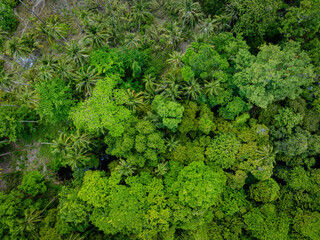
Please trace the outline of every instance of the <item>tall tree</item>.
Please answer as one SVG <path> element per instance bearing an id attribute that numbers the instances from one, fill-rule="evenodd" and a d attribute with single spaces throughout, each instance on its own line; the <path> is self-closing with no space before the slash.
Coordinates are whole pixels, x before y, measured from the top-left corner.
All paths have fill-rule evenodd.
<path id="1" fill-rule="evenodd" d="M 195 23 L 201 16 L 201 8 L 199 3 L 191 0 L 184 0 L 179 6 L 178 10 L 179 12 L 180 18 L 183 19 L 182 26 L 180 32 L 181 34 L 183 30 L 186 22 L 190 24 L 192 28 L 193 26 L 194 28 Z"/>
<path id="2" fill-rule="evenodd" d="M 64 0 L 64 1 L 66 4 L 68 8 L 76 22 L 78 26 L 82 33 L 84 33 L 85 32 L 83 28 L 81 26 L 73 12 L 70 7 L 67 1 L 68 0 Z"/>
<path id="3" fill-rule="evenodd" d="M 141 0 L 137 0 L 132 8 L 133 14 L 133 18 L 138 25 L 138 32 L 140 31 L 141 25 L 142 23 L 147 21 L 148 20 L 152 18 L 152 14 L 150 13 L 148 9 L 148 5 L 145 1 Z"/>
<path id="4" fill-rule="evenodd" d="M 94 90 L 91 97 L 81 103 L 76 107 L 71 115 L 77 128 L 84 128 L 91 132 L 103 132 L 107 129 L 111 135 L 116 136 L 121 136 L 124 131 L 124 125 L 125 121 L 129 119 L 132 113 L 128 109 L 123 106 L 127 101 L 128 97 L 125 90 L 116 88 L 119 81 L 118 77 L 114 76 L 110 76 L 103 80 L 99 80 Z"/>
<path id="5" fill-rule="evenodd" d="M 86 70 L 84 67 L 80 69 L 80 71 L 76 76 L 75 74 L 76 82 L 76 89 L 78 92 L 82 92 L 83 91 L 85 96 L 87 97 L 92 95 L 92 93 L 94 86 L 95 86 L 98 79 L 98 74 L 96 70 L 90 66 Z"/>
<path id="6" fill-rule="evenodd" d="M 289 42 L 282 50 L 279 46 L 267 45 L 262 46 L 260 51 L 256 57 L 252 55 L 246 50 L 240 50 L 236 61 L 239 72 L 234 75 L 234 82 L 240 90 L 240 93 L 250 100 L 253 103 L 260 107 L 265 108 L 271 103 L 277 101 L 285 99 L 285 98 L 294 99 L 300 95 L 302 91 L 302 87 L 307 87 L 314 81 L 315 75 L 313 67 L 310 63 L 310 59 L 306 53 L 301 50 L 299 44 L 294 42 Z"/>
<path id="7" fill-rule="evenodd" d="M 46 23 L 32 10 L 21 0 L 18 1 L 22 4 L 23 4 L 23 6 L 33 14 L 45 27 L 46 25 Z M 57 34 L 67 43 L 68 43 L 67 39 L 65 39 L 58 31 Z"/>

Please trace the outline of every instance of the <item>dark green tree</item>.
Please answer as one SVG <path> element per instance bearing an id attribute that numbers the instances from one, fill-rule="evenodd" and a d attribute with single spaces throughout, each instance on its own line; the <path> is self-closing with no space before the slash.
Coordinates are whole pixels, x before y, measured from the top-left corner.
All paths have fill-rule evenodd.
<path id="1" fill-rule="evenodd" d="M 54 80 L 37 83 L 36 90 L 40 97 L 39 105 L 36 109 L 37 113 L 39 114 L 41 118 L 50 123 L 54 123 L 67 120 L 68 115 L 72 106 L 74 102 L 72 99 L 72 95 L 69 86 L 66 85 L 64 81 L 56 78 Z"/>

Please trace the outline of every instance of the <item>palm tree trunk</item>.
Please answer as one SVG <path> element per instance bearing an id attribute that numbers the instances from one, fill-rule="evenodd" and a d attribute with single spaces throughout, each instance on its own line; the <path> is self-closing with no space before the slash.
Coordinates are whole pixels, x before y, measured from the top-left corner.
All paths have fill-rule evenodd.
<path id="1" fill-rule="evenodd" d="M 66 15 L 68 16 L 69 14 L 65 7 L 65 5 L 64 5 L 62 0 L 59 0 L 60 3 L 63 8 L 63 10 L 64 10 Z"/>
<path id="2" fill-rule="evenodd" d="M 0 56 L 7 61 L 12 61 L 15 59 L 8 57 L 10 56 L 4 55 L 6 54 L 1 54 Z"/>
<path id="3" fill-rule="evenodd" d="M 7 152 L 9 153 L 0 154 L 0 157 L 12 154 L 14 152 Z"/>
<path id="4" fill-rule="evenodd" d="M 22 0 L 19 0 L 20 3 L 24 5 L 23 6 L 33 14 L 44 26 L 47 26 L 45 22 L 31 9 L 24 3 L 23 2 Z M 56 31 L 56 32 L 64 41 L 68 43 L 68 42 L 60 33 Z"/>
<path id="5" fill-rule="evenodd" d="M 22 107 L 19 105 L 12 105 L 4 104 L 0 104 L 0 108 L 1 106 L 6 107 Z"/>
<path id="6" fill-rule="evenodd" d="M 144 43 L 145 45 L 147 41 L 147 37 L 146 30 L 145 28 L 144 37 Z"/>
<path id="7" fill-rule="evenodd" d="M 183 22 L 182 29 L 181 27 L 180 33 L 182 33 L 185 23 L 187 14 L 187 13 L 186 11 L 185 16 Z"/>
<path id="8" fill-rule="evenodd" d="M 141 23 L 141 21 L 139 17 L 139 22 L 138 33 L 140 31 Z"/>
<path id="9" fill-rule="evenodd" d="M 44 21 L 32 10 L 21 0 L 18 1 L 22 4 L 23 4 L 23 6 L 31 12 L 43 25 L 46 25 Z"/>
<path id="10" fill-rule="evenodd" d="M 114 14 L 110 0 L 108 0 L 108 1 L 110 8 L 113 19 L 113 23 L 115 28 L 116 28 L 116 24 Z M 105 2 L 103 1 L 102 1 L 105 5 L 107 7 Z"/>
<path id="11" fill-rule="evenodd" d="M 37 217 L 43 213 L 41 212 L 44 212 L 49 205 L 57 199 L 56 195 L 45 207 L 45 208 L 41 210 L 38 214 L 34 216 L 31 220 L 35 219 Z"/>
<path id="12" fill-rule="evenodd" d="M 111 11 L 113 19 L 114 25 L 115 29 L 116 27 L 115 19 L 112 7 L 110 0 L 108 0 Z"/>
<path id="13" fill-rule="evenodd" d="M 100 5 L 99 0 L 97 0 L 97 5 L 99 10 L 101 10 L 101 6 Z"/>
<path id="14" fill-rule="evenodd" d="M 13 91 L 7 88 L 0 88 L 1 90 L 5 92 L 10 93 Z"/>
<path id="15" fill-rule="evenodd" d="M 82 33 L 86 32 L 82 29 L 82 28 L 74 14 L 69 5 L 67 1 L 68 0 L 64 0 L 69 10 L 73 16 Z"/>
<path id="16" fill-rule="evenodd" d="M 22 83 L 14 81 L 11 81 L 14 83 L 19 85 L 32 86 L 30 84 Z"/>

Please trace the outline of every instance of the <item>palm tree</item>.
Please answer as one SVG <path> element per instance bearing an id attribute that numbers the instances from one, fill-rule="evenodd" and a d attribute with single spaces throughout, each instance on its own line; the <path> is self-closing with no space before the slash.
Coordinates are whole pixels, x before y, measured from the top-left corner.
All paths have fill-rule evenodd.
<path id="1" fill-rule="evenodd" d="M 58 139 L 59 140 L 53 140 L 53 144 L 52 146 L 53 148 L 52 153 L 54 154 L 58 154 L 64 157 L 66 156 L 68 151 L 70 148 L 71 140 L 70 142 L 70 137 L 68 137 L 65 133 L 61 133 Z"/>
<path id="2" fill-rule="evenodd" d="M 28 86 L 24 86 L 23 88 L 20 88 L 18 93 L 17 94 L 18 99 L 21 101 L 21 105 L 24 106 L 31 107 L 29 108 L 34 108 L 38 107 L 38 103 L 40 99 L 39 95 L 38 94 L 35 90 L 31 90 Z"/>
<path id="3" fill-rule="evenodd" d="M 83 240 L 87 237 L 86 236 L 82 236 L 78 233 L 71 233 L 67 239 L 65 240 Z"/>
<path id="4" fill-rule="evenodd" d="M 177 99 L 181 99 L 181 93 L 182 95 L 181 88 L 181 83 L 180 85 L 181 79 L 181 75 L 176 72 L 171 72 L 169 73 L 168 73 L 162 78 L 161 83 L 157 85 L 156 92 L 157 93 L 162 95 L 167 98 L 168 98 L 173 101 Z"/>
<path id="5" fill-rule="evenodd" d="M 5 31 L 1 31 L 0 29 L 0 41 L 4 41 L 6 39 L 10 40 L 9 33 Z"/>
<path id="6" fill-rule="evenodd" d="M 178 68 L 176 67 L 182 68 L 184 64 L 182 60 L 183 54 L 181 52 L 173 51 L 169 56 L 171 58 L 167 59 L 167 61 L 173 68 L 174 69 Z"/>
<path id="7" fill-rule="evenodd" d="M 82 33 L 86 32 L 82 29 L 82 28 L 80 24 L 75 16 L 68 3 L 67 0 L 64 0 L 64 1 L 66 4 L 68 8 L 76 22 Z"/>
<path id="8" fill-rule="evenodd" d="M 28 10 L 42 23 L 44 28 L 43 27 L 43 32 L 45 32 L 46 31 L 45 26 L 46 28 L 46 23 L 32 10 L 21 0 L 18 1 Z M 64 36 L 63 38 L 62 34 L 61 36 L 59 32 L 57 32 L 57 35 L 62 38 L 65 42 L 68 42 L 65 38 Z"/>
<path id="9" fill-rule="evenodd" d="M 199 31 L 200 33 L 206 35 L 204 36 L 209 36 L 217 31 L 218 31 L 218 27 L 216 23 L 216 20 L 211 17 L 211 15 L 208 16 L 208 17 L 200 21 L 199 27 Z"/>
<path id="10" fill-rule="evenodd" d="M 19 224 L 19 230 L 22 234 L 26 231 L 31 233 L 36 234 L 36 224 L 42 221 L 41 212 L 42 211 L 38 211 L 34 208 L 30 209 L 26 209 L 24 212 L 25 217 L 24 219 L 20 219 L 18 220 Z"/>
<path id="11" fill-rule="evenodd" d="M 47 64 L 42 64 L 36 69 L 38 70 L 37 75 L 38 78 L 44 81 L 51 80 L 54 76 L 55 73 L 51 65 Z"/>
<path id="12" fill-rule="evenodd" d="M 61 79 L 67 81 L 71 79 L 74 76 L 73 73 L 75 70 L 74 64 L 72 64 L 68 63 L 68 60 L 63 57 L 62 57 L 52 66 L 56 75 Z"/>
<path id="13" fill-rule="evenodd" d="M 122 176 L 131 176 L 133 175 L 135 170 L 136 170 L 136 168 L 126 161 L 122 159 L 120 159 L 119 164 L 116 168 L 116 169 L 120 174 Z"/>
<path id="14" fill-rule="evenodd" d="M 11 38 L 9 37 L 9 33 L 0 30 L 0 42 L 3 42 L 5 39 L 10 40 Z M 9 62 L 10 61 L 14 60 L 13 59 L 4 54 L 0 54 L 1 57 Z"/>
<path id="15" fill-rule="evenodd" d="M 134 21 L 138 24 L 138 32 L 140 31 L 141 23 L 146 21 L 152 18 L 152 14 L 148 11 L 148 4 L 142 0 L 137 0 L 132 8 L 133 16 Z"/>
<path id="16" fill-rule="evenodd" d="M 6 74 L 5 70 L 3 68 L 0 72 L 0 89 L 3 91 L 7 92 L 11 92 L 13 89 L 12 82 L 14 81 L 13 79 L 13 75 L 12 73 Z"/>
<path id="17" fill-rule="evenodd" d="M 168 2 L 168 0 L 151 0 L 150 4 L 150 8 L 152 11 L 156 11 L 161 10 L 165 8 L 166 2 Z"/>
<path id="18" fill-rule="evenodd" d="M 273 152 L 273 147 L 269 145 L 268 146 L 264 146 L 257 150 L 256 151 L 258 155 L 258 162 L 262 162 L 262 165 L 269 165 L 275 162 L 275 156 L 276 152 Z"/>
<path id="19" fill-rule="evenodd" d="M 69 148 L 66 157 L 66 161 L 65 163 L 69 166 L 70 166 L 73 171 L 81 167 L 86 166 L 90 158 L 89 159 L 90 154 L 88 154 L 86 150 L 82 149 L 74 148 Z"/>
<path id="20" fill-rule="evenodd" d="M 153 77 L 152 76 L 151 74 L 148 74 L 144 76 L 142 80 L 145 84 L 145 90 L 148 92 L 155 92 L 155 84 L 156 86 L 155 80 L 157 80 Z"/>
<path id="21" fill-rule="evenodd" d="M 32 51 L 33 51 L 39 47 L 39 43 L 36 40 L 36 38 L 34 34 L 29 32 L 30 33 L 24 34 L 21 38 L 22 44 L 28 48 Z"/>
<path id="22" fill-rule="evenodd" d="M 151 104 L 156 95 L 154 91 L 144 91 L 143 94 L 145 103 L 147 104 Z"/>
<path id="23" fill-rule="evenodd" d="M 86 58 L 89 56 L 88 51 L 89 53 L 88 49 L 84 47 L 79 45 L 76 41 L 72 41 L 68 44 L 66 44 L 66 50 L 69 61 L 72 62 L 76 63 L 79 66 L 83 66 L 84 63 L 87 63 Z"/>
<path id="24" fill-rule="evenodd" d="M 156 170 L 155 168 L 155 173 L 160 176 L 162 176 L 166 174 L 168 170 L 167 166 L 166 168 L 167 162 L 162 162 L 164 163 L 160 163 L 158 164 Z"/>
<path id="25" fill-rule="evenodd" d="M 169 100 L 174 101 L 178 99 L 181 99 L 180 94 L 181 96 L 182 92 L 180 89 L 180 84 L 178 84 L 173 82 L 171 83 L 165 83 L 159 86 L 158 91 L 163 91 L 160 94 L 164 96 L 166 98 L 171 99 Z"/>
<path id="26" fill-rule="evenodd" d="M 57 59 L 55 55 L 47 54 L 49 55 L 43 55 L 42 60 L 41 58 L 41 63 L 44 65 L 53 66 L 55 63 L 56 65 Z"/>
<path id="27" fill-rule="evenodd" d="M 152 40 L 158 44 L 155 45 L 160 45 L 165 43 L 160 42 L 160 40 L 164 40 L 166 36 L 166 30 L 163 26 L 163 25 L 159 23 L 156 23 L 151 25 L 145 29 L 144 39 L 144 43 L 146 43 Z"/>
<path id="28" fill-rule="evenodd" d="M 78 129 L 76 132 L 71 134 L 69 138 L 70 142 L 70 147 L 73 148 L 81 149 L 85 150 L 89 150 L 91 149 L 90 145 L 92 144 L 91 140 L 91 136 L 90 135 L 86 133 L 81 133 Z"/>
<path id="29" fill-rule="evenodd" d="M 53 39 L 60 39 L 63 37 L 64 39 L 67 35 L 68 31 L 68 25 L 60 22 L 59 17 L 58 15 L 51 15 L 47 21 L 47 24 L 45 25 L 40 26 L 40 30 L 46 35 L 48 36 L 48 40 L 50 44 L 53 44 Z"/>
<path id="30" fill-rule="evenodd" d="M 186 22 L 187 22 L 193 27 L 195 23 L 201 16 L 201 8 L 199 3 L 197 2 L 193 2 L 193 0 L 184 0 L 180 5 L 178 9 L 179 14 L 181 19 L 183 18 L 183 22 L 180 32 L 181 34 L 183 30 Z"/>
<path id="31" fill-rule="evenodd" d="M 224 14 L 220 15 L 218 15 L 214 16 L 213 20 L 215 25 L 217 29 L 217 33 L 224 31 L 226 31 L 226 30 L 231 28 L 230 23 L 231 25 L 230 18 L 231 20 L 231 16 Z"/>
<path id="32" fill-rule="evenodd" d="M 229 21 L 228 25 L 232 27 L 235 23 L 237 21 L 239 14 L 239 10 L 237 9 L 239 9 L 237 5 L 238 3 L 236 1 L 232 1 L 232 2 L 226 5 L 225 7 L 225 11 L 226 15 L 229 20 Z"/>
<path id="33" fill-rule="evenodd" d="M 162 124 L 162 121 L 159 115 L 152 113 L 154 112 L 148 111 L 144 117 L 144 120 L 152 122 L 154 126 L 155 125 L 157 128 L 161 128 Z"/>
<path id="34" fill-rule="evenodd" d="M 24 57 L 28 55 L 33 51 L 27 47 L 23 44 L 23 42 L 20 38 L 16 37 L 12 37 L 7 43 L 6 48 L 8 51 L 9 56 L 15 59 L 16 59 L 19 57 Z"/>
<path id="35" fill-rule="evenodd" d="M 76 85 L 76 89 L 78 92 L 82 92 L 83 91 L 86 97 L 90 96 L 92 93 L 94 87 L 99 77 L 98 72 L 91 66 L 85 69 L 82 67 L 79 72 L 75 75 L 77 84 Z"/>
<path id="36" fill-rule="evenodd" d="M 206 82 L 203 89 L 205 94 L 209 97 L 214 95 L 217 96 L 218 94 L 218 90 L 222 89 L 221 84 L 220 86 L 220 82 L 221 81 L 217 80 L 212 79 L 211 81 L 206 81 Z"/>
<path id="37" fill-rule="evenodd" d="M 87 27 L 87 31 L 86 35 L 83 40 L 84 40 L 85 43 L 89 45 L 94 49 L 96 48 L 100 48 L 106 45 L 107 44 L 107 40 L 109 36 L 108 32 L 100 29 L 99 27 L 92 25 L 91 25 Z"/>
<path id="38" fill-rule="evenodd" d="M 31 232 L 33 236 L 36 239 L 38 239 L 38 236 L 36 236 L 37 232 L 36 231 L 36 224 L 42 221 L 43 220 L 41 216 L 41 215 L 47 208 L 47 207 L 57 199 L 55 196 L 41 211 L 36 210 L 35 208 L 27 209 L 24 212 L 25 217 L 24 219 L 20 219 L 18 220 L 19 224 L 19 230 L 20 230 L 22 234 L 24 231 Z"/>
<path id="39" fill-rule="evenodd" d="M 55 56 L 53 55 L 43 55 L 43 56 L 39 64 L 36 68 L 37 72 L 37 77 L 38 81 L 39 79 L 43 81 L 51 80 L 54 77 L 55 73 L 53 67 L 56 63 L 57 62 Z"/>
<path id="40" fill-rule="evenodd" d="M 162 79 L 162 83 L 166 83 L 168 84 L 175 83 L 179 83 L 183 82 L 182 77 L 180 73 L 175 71 L 176 72 L 170 72 L 164 75 L 164 77 Z"/>
<path id="41" fill-rule="evenodd" d="M 181 33 L 179 30 L 179 28 L 177 22 L 173 22 L 170 26 L 168 30 L 167 29 L 166 42 L 167 47 L 171 48 L 172 49 L 176 49 L 178 45 L 181 41 L 182 40 Z"/>
<path id="42" fill-rule="evenodd" d="M 130 34 L 126 34 L 125 39 L 125 44 L 128 48 L 132 48 L 131 49 L 140 47 L 141 43 L 140 35 L 139 35 L 132 33 L 128 33 Z"/>
<path id="43" fill-rule="evenodd" d="M 188 82 L 186 83 L 184 88 L 182 89 L 184 93 L 185 97 L 186 95 L 188 99 L 190 99 L 196 101 L 201 94 L 201 91 L 202 89 L 199 83 L 193 78 Z"/>
<path id="44" fill-rule="evenodd" d="M 116 24 L 113 10 L 111 3 L 111 2 L 112 1 L 108 0 L 109 5 L 113 20 L 114 27 L 116 30 Z"/>
<path id="45" fill-rule="evenodd" d="M 175 140 L 175 136 L 171 136 L 170 138 L 165 140 L 166 145 L 168 149 L 170 152 L 176 149 L 177 146 L 179 145 L 180 141 Z"/>
<path id="46" fill-rule="evenodd" d="M 0 72 L 0 84 L 3 84 L 3 87 L 11 88 L 9 90 L 11 91 L 15 85 L 22 86 L 31 86 L 30 84 L 22 82 L 16 81 L 16 79 L 14 77 L 13 73 L 11 73 L 7 74 L 4 70 L 3 68 Z M 22 78 L 19 77 L 20 81 Z"/>
<path id="47" fill-rule="evenodd" d="M 143 94 L 142 92 L 136 93 L 135 94 L 135 90 L 127 89 L 128 100 L 127 101 L 125 104 L 127 108 L 134 112 L 139 108 L 142 109 L 143 106 L 145 105 L 144 100 Z"/>

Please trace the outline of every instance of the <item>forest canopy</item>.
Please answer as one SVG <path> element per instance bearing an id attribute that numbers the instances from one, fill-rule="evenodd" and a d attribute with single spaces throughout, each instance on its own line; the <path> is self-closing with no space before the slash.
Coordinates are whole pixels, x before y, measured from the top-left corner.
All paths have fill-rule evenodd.
<path id="1" fill-rule="evenodd" d="M 234 240 L 238 239 L 263 240 L 320 239 L 320 0 L 214 0 L 83 0 L 79 1 L 63 0 L 0 0 L 0 239 L 9 240 L 41 239 L 70 240 L 134 239 L 141 240 Z"/>

